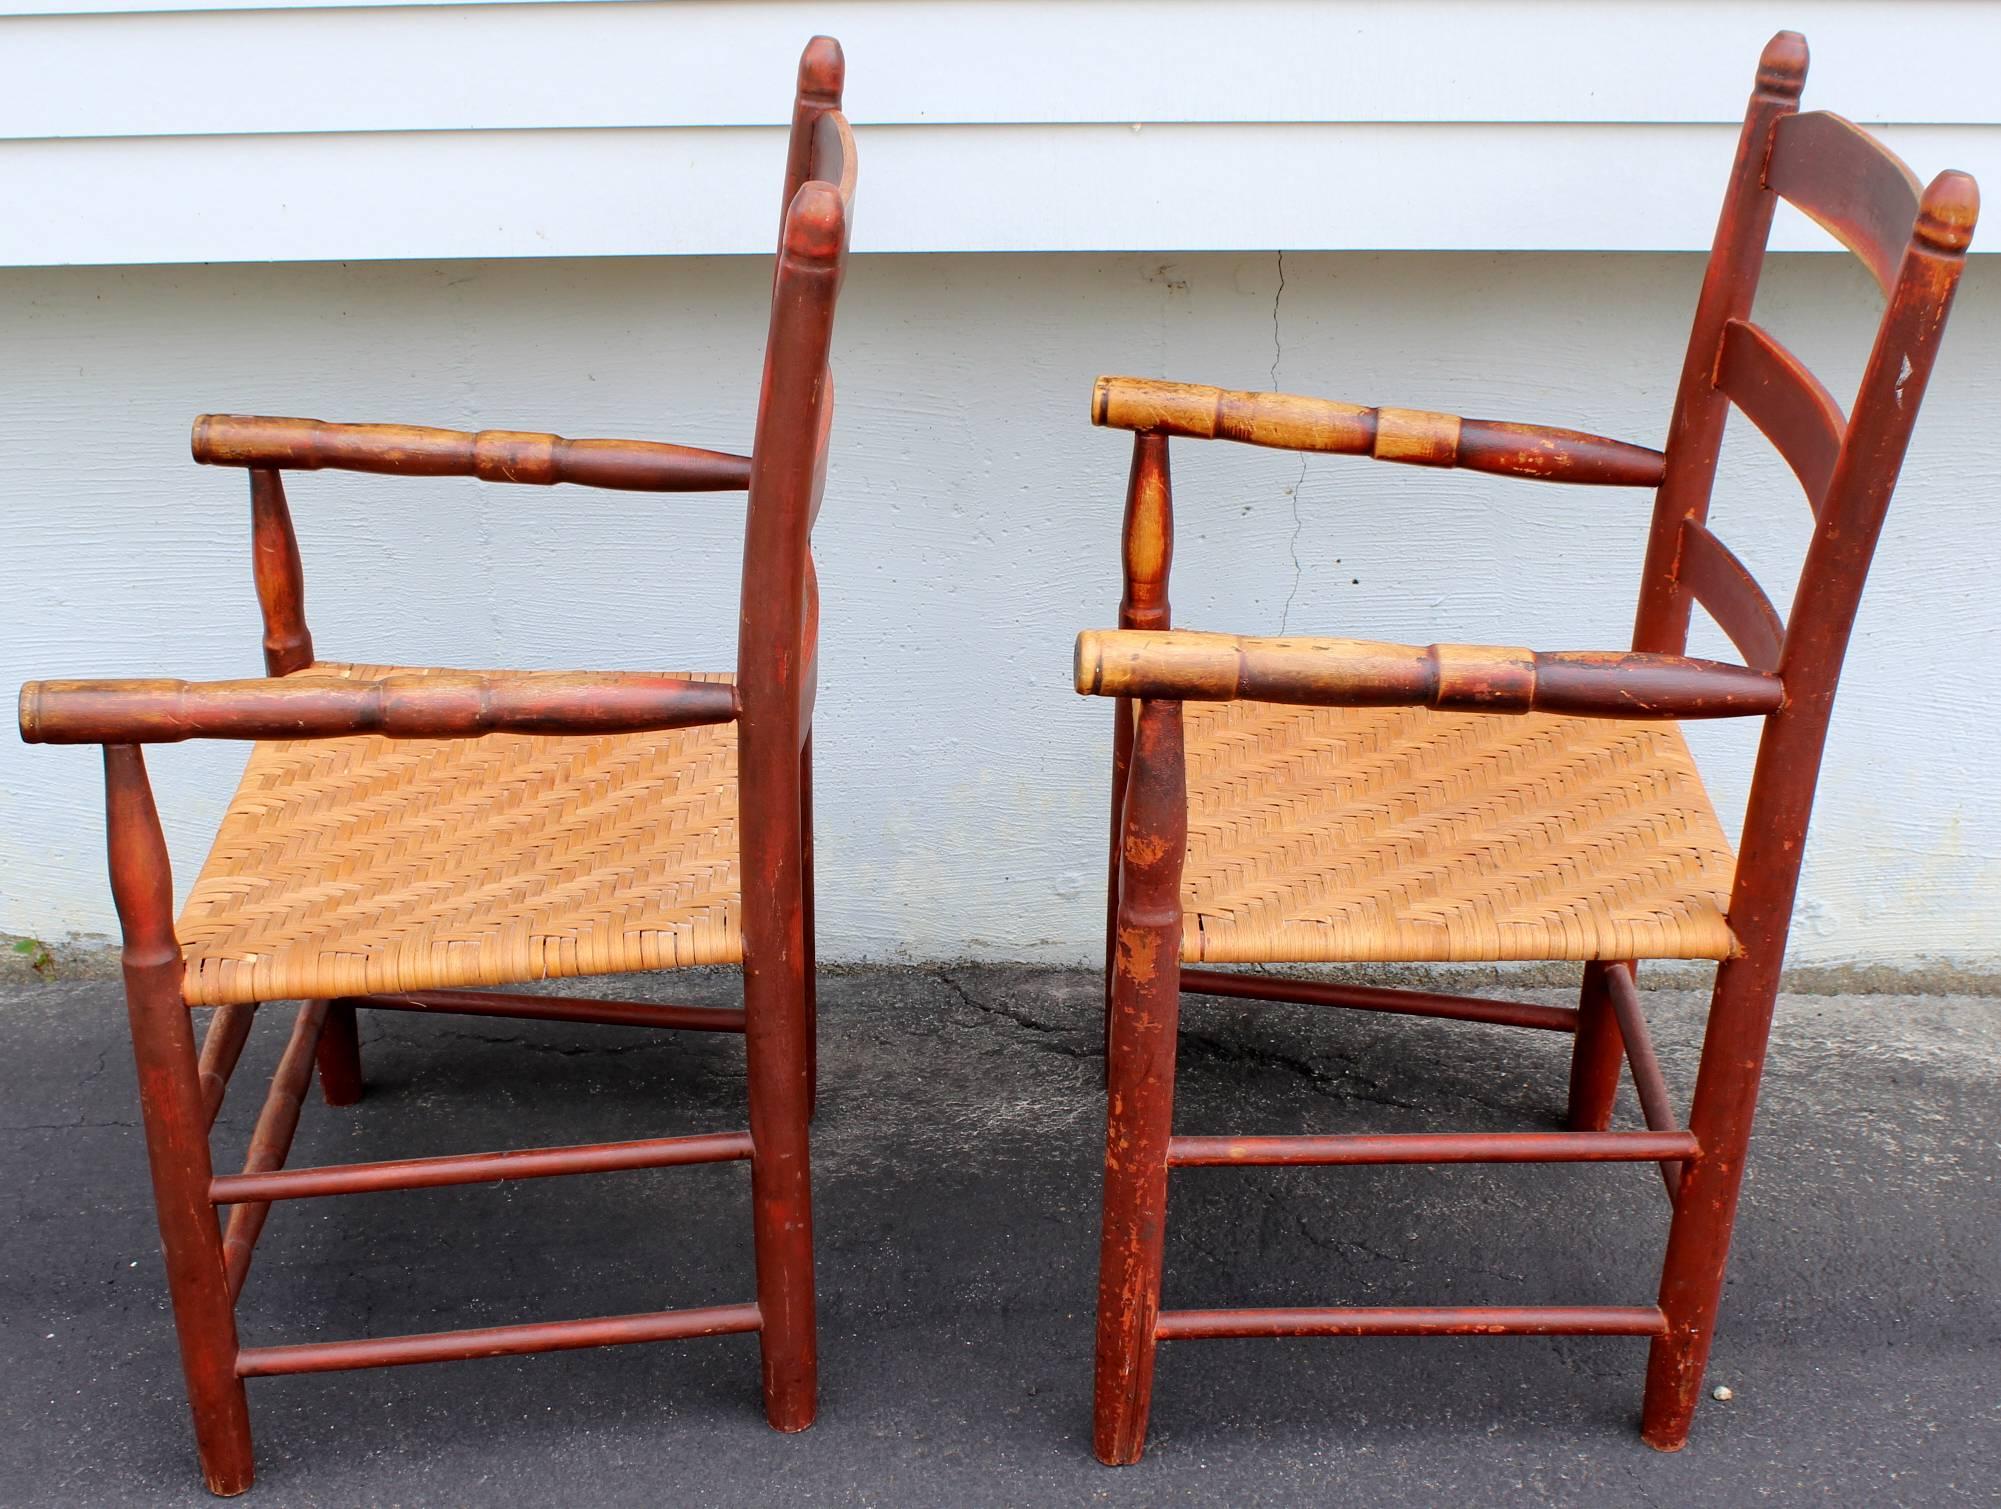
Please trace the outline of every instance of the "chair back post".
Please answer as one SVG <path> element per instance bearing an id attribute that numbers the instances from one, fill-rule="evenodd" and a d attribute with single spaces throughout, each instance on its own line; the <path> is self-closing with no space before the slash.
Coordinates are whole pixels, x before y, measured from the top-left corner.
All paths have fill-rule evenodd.
<path id="1" fill-rule="evenodd" d="M 841 109 L 845 78 L 845 59 L 840 43 L 831 37 L 817 35 L 810 40 L 800 59 L 793 117 L 789 135 L 786 173 L 781 209 L 780 251 L 782 256 L 785 238 L 785 219 L 801 186 L 820 174 L 815 173 L 815 129 L 822 114 Z"/>
<path id="2" fill-rule="evenodd" d="M 781 816 L 795 806 L 808 613 L 809 535 L 823 486 L 833 393 L 827 367 L 835 305 L 845 258 L 845 204 L 833 185 L 811 180 L 801 188 L 787 217 L 787 242 L 777 270 L 754 446 L 745 537 L 738 659 L 742 730 L 741 779 L 748 821 L 763 827 L 765 813 Z M 753 756 L 768 743 L 780 760 L 766 771 Z M 756 895 L 764 878 L 746 873 L 746 900 Z M 766 780 L 779 782 L 759 791 L 755 785 Z M 780 782 L 781 767 L 794 773 Z M 746 834 L 745 865 L 751 865 Z"/>
<path id="3" fill-rule="evenodd" d="M 1757 757 L 1730 911 L 1733 932 L 1775 978 L 1784 947 L 1829 720 L 1846 650 L 1874 552 L 1929 379 L 1977 216 L 1978 200 L 1972 179 L 1961 173 L 1945 172 L 1927 190 L 1859 387 L 1845 436 L 1800 574 L 1780 656 L 1786 703 L 1768 722 Z"/>
<path id="4" fill-rule="evenodd" d="M 837 184 L 850 211 L 855 179 L 853 142 L 841 112 L 845 81 L 845 55 L 837 39 L 818 34 L 810 39 L 800 58 L 781 212 L 778 273 L 786 253 L 788 216 L 801 186 L 816 179 Z M 817 515 L 826 454 L 825 440 L 832 414 L 831 377 L 828 373 L 829 397 L 821 409 L 820 468 L 813 485 L 813 505 L 807 521 L 808 543 L 804 571 L 805 608 L 801 632 L 804 670 L 801 681 L 801 787 L 810 787 L 810 743 L 812 707 L 817 688 L 817 643 L 820 601 L 817 568 L 810 549 L 810 532 Z M 806 798 L 806 846 L 810 848 L 810 791 Z M 807 884 L 809 918 L 811 878 Z"/>
<path id="5" fill-rule="evenodd" d="M 1728 915 L 1741 952 L 1719 966 L 1688 1123 L 1703 1154 L 1684 1174 L 1664 1263 L 1660 1302 L 1669 1327 L 1651 1346 L 1642 1433 L 1651 1444 L 1673 1450 L 1686 1438 L 1714 1331 L 1725 1263 L 1834 695 L 1873 553 L 1929 377 L 1978 213 L 1977 190 L 1967 175 L 1946 171 L 1922 195 L 1905 250 L 1887 289 L 1889 298 L 1823 498 L 1779 654 L 1786 701 L 1767 721 L 1754 769 Z"/>
<path id="6" fill-rule="evenodd" d="M 1658 492 L 1642 575 L 1633 642 L 1634 650 L 1679 654 L 1687 647 L 1692 594 L 1677 580 L 1676 567 L 1684 521 L 1706 518 L 1729 406 L 1728 398 L 1715 386 L 1716 367 L 1727 321 L 1748 316 L 1755 295 L 1777 198 L 1764 184 L 1764 168 L 1777 122 L 1797 111 L 1808 65 L 1807 43 L 1798 33 L 1780 32 L 1768 43 L 1761 56 L 1699 298 L 1669 428 L 1664 475 Z"/>
<path id="7" fill-rule="evenodd" d="M 779 1430 L 802 1430 L 814 1417 L 817 1385 L 807 1124 L 811 1106 L 801 758 L 809 535 L 823 477 L 832 396 L 826 368 L 846 245 L 846 204 L 834 185 L 815 180 L 802 185 L 789 208 L 776 278 L 752 462 L 739 627 L 739 819 L 745 1000 L 758 1304 L 768 1420 Z"/>
<path id="8" fill-rule="evenodd" d="M 268 675 L 282 677 L 312 665 L 315 651 L 305 616 L 303 566 L 280 472 L 272 468 L 254 467 L 249 470 L 252 517 L 252 552 L 255 586 L 264 625 L 263 648 Z"/>

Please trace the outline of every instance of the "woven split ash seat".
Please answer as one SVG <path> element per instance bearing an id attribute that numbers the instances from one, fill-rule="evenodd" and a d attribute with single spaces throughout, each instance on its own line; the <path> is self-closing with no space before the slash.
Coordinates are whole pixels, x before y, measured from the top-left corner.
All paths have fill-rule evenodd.
<path id="1" fill-rule="evenodd" d="M 595 737 L 494 735 L 475 740 L 415 740 L 369 736 L 258 742 L 177 926 L 186 964 L 185 999 L 196 1006 L 395 993 L 741 961 L 736 725 L 726 724 Z M 352 680 L 438 673 L 402 668 L 319 663 L 296 676 Z M 686 679 L 728 685 L 734 676 L 709 672 Z"/>
<path id="2" fill-rule="evenodd" d="M 1183 960 L 1200 963 L 1594 960 L 1728 957 L 1736 948 L 1725 916 L 1735 860 L 1676 725 L 1530 714 L 1512 718 L 1408 708 L 1311 707 L 1244 701 L 1188 704 L 1185 715 L 1189 832 L 1182 882 Z"/>

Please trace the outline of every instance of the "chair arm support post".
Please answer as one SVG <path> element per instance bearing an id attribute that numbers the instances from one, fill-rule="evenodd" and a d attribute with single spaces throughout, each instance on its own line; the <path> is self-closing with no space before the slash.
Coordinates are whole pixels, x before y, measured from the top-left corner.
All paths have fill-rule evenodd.
<path id="1" fill-rule="evenodd" d="M 314 646 L 305 615 L 303 567 L 280 473 L 267 467 L 250 468 L 253 574 L 264 628 L 263 651 L 268 675 L 279 678 L 310 667 L 314 660 Z"/>
<path id="2" fill-rule="evenodd" d="M 1407 464 L 1461 468 L 1535 480 L 1609 486 L 1656 487 L 1662 478 L 1666 458 L 1656 450 L 1580 431 L 1386 407 L 1372 408 L 1295 395 L 1243 391 L 1126 377 L 1100 377 L 1093 394 L 1093 423 L 1147 434 L 1198 439 L 1222 439 L 1288 450 L 1358 455 Z"/>
<path id="3" fill-rule="evenodd" d="M 175 680 L 29 682 L 20 693 L 20 729 L 25 742 L 134 744 L 176 742 L 192 738 L 253 739 L 331 738 L 363 734 L 422 739 L 462 738 L 494 733 L 561 735 L 627 733 L 729 722 L 739 715 L 734 685 L 644 674 L 549 672 L 392 675 L 368 682 L 308 672 L 277 679 L 193 683 Z"/>
<path id="4" fill-rule="evenodd" d="M 1121 533 L 1123 586 L 1119 615 L 1120 628 L 1164 630 L 1170 626 L 1169 582 L 1175 541 L 1167 437 L 1155 434 L 1137 434 L 1135 440 Z"/>
<path id="5" fill-rule="evenodd" d="M 1264 638 L 1180 632 L 1086 631 L 1078 637 L 1074 685 L 1080 694 L 1187 701 L 1257 701 L 1330 706 L 1426 706 L 1441 710 L 1504 713 L 1536 712 L 1634 719 L 1703 718 L 1769 714 L 1784 701 L 1783 682 L 1773 673 L 1677 656 L 1594 652 L 1540 652 L 1508 647 L 1450 645 L 1410 646 L 1340 639 Z"/>
<path id="6" fill-rule="evenodd" d="M 573 440 L 547 433 L 492 430 L 473 432 L 384 424 L 337 424 L 308 419 L 212 414 L 196 418 L 191 439 L 192 457 L 201 464 L 287 470 L 331 469 L 411 476 L 468 476 L 487 481 L 544 485 L 570 483 L 609 489 L 644 491 L 743 491 L 749 486 L 751 459 L 733 454 L 655 442 L 618 439 Z"/>

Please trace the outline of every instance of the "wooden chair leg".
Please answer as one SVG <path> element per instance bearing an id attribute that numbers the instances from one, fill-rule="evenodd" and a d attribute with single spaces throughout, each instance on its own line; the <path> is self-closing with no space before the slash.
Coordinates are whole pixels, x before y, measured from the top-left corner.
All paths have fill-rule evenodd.
<path id="1" fill-rule="evenodd" d="M 1719 970 L 1688 1124 L 1701 1147 L 1699 1158 L 1684 1167 L 1670 1228 L 1659 1301 L 1668 1323 L 1668 1332 L 1651 1343 L 1641 1433 L 1648 1444 L 1666 1452 L 1680 1449 L 1686 1443 L 1715 1330 L 1739 1194 L 1778 987 L 1778 957 L 1770 960 L 1743 958 L 1726 961 Z"/>
<path id="2" fill-rule="evenodd" d="M 1596 960 L 1585 965 L 1579 1004 L 1579 1017 L 1571 1061 L 1567 1125 L 1573 1131 L 1601 1131 L 1609 1129 L 1623 1063 L 1624 1049 L 1605 980 L 1609 963 Z"/>
<path id="3" fill-rule="evenodd" d="M 238 1495 L 252 1486 L 254 1465 L 244 1385 L 235 1372 L 238 1346 L 216 1215 L 208 1196 L 212 1167 L 192 1022 L 181 993 L 182 955 L 173 930 L 172 884 L 166 848 L 140 752 L 133 746 L 107 746 L 105 752 L 111 887 L 122 925 L 124 975 L 143 1120 L 168 1283 L 203 1474 L 212 1493 Z"/>
<path id="4" fill-rule="evenodd" d="M 1105 979 L 1103 1041 L 1106 1058 L 1105 1074 L 1109 1076 L 1112 999 L 1120 900 L 1121 852 L 1123 833 L 1124 805 L 1132 748 L 1132 704 L 1125 698 L 1114 703 L 1114 730 L 1108 853 L 1107 899 L 1105 938 Z"/>
<path id="5" fill-rule="evenodd" d="M 1186 804 L 1179 703 L 1142 703 L 1128 783 L 1121 849 L 1124 865 L 1112 975 L 1108 1074 L 1108 1110 L 1094 1395 L 1094 1448 L 1100 1460 L 1112 1465 L 1135 1463 L 1143 1452 L 1152 1385 L 1163 1259 L 1179 999 L 1180 881 L 1186 838 Z"/>
<path id="6" fill-rule="evenodd" d="M 801 874 L 804 951 L 803 955 L 808 1112 L 810 1116 L 817 1113 L 817 971 L 816 966 L 814 828 L 812 785 L 812 736 L 809 732 L 802 746 L 800 758 Z"/>
<path id="7" fill-rule="evenodd" d="M 756 1286 L 767 1419 L 774 1428 L 791 1433 L 812 1425 L 817 1408 L 817 1357 L 809 1146 L 811 1107 L 808 997 L 803 900 L 797 861 L 803 850 L 802 833 L 765 815 L 746 838 L 746 876 L 761 874 L 762 884 L 746 887 L 744 984 Z M 770 785 L 782 792 L 790 783 L 790 771 Z"/>
<path id="8" fill-rule="evenodd" d="M 324 1101 L 331 1106 L 349 1106 L 362 1099 L 363 1089 L 356 1009 L 351 1001 L 329 1002 L 317 1048 L 317 1071 Z"/>

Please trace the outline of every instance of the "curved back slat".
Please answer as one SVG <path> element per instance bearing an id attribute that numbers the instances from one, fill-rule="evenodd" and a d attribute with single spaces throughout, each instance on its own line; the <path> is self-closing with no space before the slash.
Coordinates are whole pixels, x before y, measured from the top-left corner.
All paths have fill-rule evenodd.
<path id="1" fill-rule="evenodd" d="M 856 184 L 857 159 L 852 131 L 845 114 L 837 109 L 827 109 L 814 120 L 812 135 L 811 178 L 835 184 L 845 205 L 852 212 Z"/>
<path id="2" fill-rule="evenodd" d="M 1978 216 L 1979 194 L 1970 176 L 1951 170 L 1940 173 L 1924 191 L 1847 423 L 1843 444 L 1820 508 L 1788 623 L 1784 660 L 1789 686 L 1829 706 L 1874 551 L 1928 385 Z"/>
<path id="3" fill-rule="evenodd" d="M 1901 159 L 1844 117 L 1823 111 L 1796 114 L 1777 122 L 1764 177 L 1765 185 L 1812 218 L 1864 262 L 1886 293 L 1890 291 L 1919 209 L 1920 185 Z"/>
<path id="4" fill-rule="evenodd" d="M 1817 512 L 1840 453 L 1847 425 L 1839 405 L 1818 378 L 1765 329 L 1748 321 L 1734 319 L 1726 322 L 1715 382 L 1771 442 L 1801 482 L 1810 506 Z"/>
<path id="5" fill-rule="evenodd" d="M 1770 600 L 1742 562 L 1703 523 L 1689 519 L 1684 526 L 1678 578 L 1716 622 L 1753 669 L 1770 671 L 1778 666 L 1786 627 Z"/>

